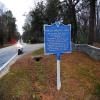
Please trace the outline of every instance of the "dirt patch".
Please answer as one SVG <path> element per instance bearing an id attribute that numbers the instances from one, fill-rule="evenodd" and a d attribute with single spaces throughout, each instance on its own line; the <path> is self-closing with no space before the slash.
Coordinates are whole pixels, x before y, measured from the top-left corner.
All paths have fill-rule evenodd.
<path id="1" fill-rule="evenodd" d="M 56 59 L 55 55 L 45 56 L 44 55 L 40 61 L 33 60 L 32 57 L 33 57 L 32 54 L 26 55 L 22 58 L 19 59 L 16 63 L 11 66 L 11 69 L 9 73 L 0 80 L 0 94 L 1 100 L 99 100 L 100 98 L 100 61 L 95 61 L 85 54 L 80 52 L 74 52 L 70 54 L 66 54 L 62 55 L 61 60 L 61 78 L 62 86 L 60 91 L 57 91 L 56 86 Z"/>

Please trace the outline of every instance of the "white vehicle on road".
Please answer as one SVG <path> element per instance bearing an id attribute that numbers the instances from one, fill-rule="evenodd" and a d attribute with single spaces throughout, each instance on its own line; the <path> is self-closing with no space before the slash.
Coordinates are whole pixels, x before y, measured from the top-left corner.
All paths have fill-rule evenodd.
<path id="1" fill-rule="evenodd" d="M 18 55 L 22 54 L 23 52 L 23 45 L 18 41 L 16 46 L 17 46 Z"/>

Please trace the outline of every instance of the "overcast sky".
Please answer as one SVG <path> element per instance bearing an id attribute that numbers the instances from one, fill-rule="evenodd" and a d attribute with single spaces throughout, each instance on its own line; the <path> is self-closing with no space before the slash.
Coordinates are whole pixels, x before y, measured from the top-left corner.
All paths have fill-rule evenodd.
<path id="1" fill-rule="evenodd" d="M 17 21 L 16 22 L 18 30 L 22 35 L 23 30 L 22 29 L 23 24 L 24 26 L 25 16 L 24 15 L 28 13 L 35 5 L 38 1 L 42 1 L 40 0 L 0 0 L 5 6 L 7 8 L 12 11 L 13 14 Z"/>
<path id="2" fill-rule="evenodd" d="M 16 22 L 18 31 L 22 34 L 23 30 L 22 29 L 23 24 L 24 26 L 25 16 L 24 15 L 28 13 L 35 5 L 38 1 L 47 1 L 45 0 L 0 0 L 6 7 L 7 8 L 12 11 L 13 14 L 17 21 Z M 62 1 L 64 0 L 59 0 Z M 97 0 L 99 1 L 100 1 L 100 0 Z"/>

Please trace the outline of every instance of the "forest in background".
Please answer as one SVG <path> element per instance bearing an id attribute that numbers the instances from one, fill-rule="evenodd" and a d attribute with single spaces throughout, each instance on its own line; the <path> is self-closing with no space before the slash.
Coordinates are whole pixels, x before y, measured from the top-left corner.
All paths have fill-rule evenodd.
<path id="1" fill-rule="evenodd" d="M 23 28 L 24 32 L 23 34 L 23 38 L 25 42 L 35 43 L 39 42 L 43 42 L 44 38 L 43 27 L 44 24 L 51 24 L 55 22 L 56 21 L 60 21 L 65 24 L 71 24 L 72 26 L 71 34 L 72 38 L 72 42 L 77 43 L 87 43 L 92 45 L 95 41 L 96 42 L 100 43 L 100 9 L 100 5 L 99 0 L 62 0 L 64 1 L 56 0 L 46 0 L 46 2 L 44 2 L 41 0 L 41 2 L 38 2 L 35 6 L 35 8 L 30 11 L 26 16 L 26 20 L 24 25 Z"/>
<path id="2" fill-rule="evenodd" d="M 26 19 L 24 24 L 23 27 L 23 38 L 24 42 L 37 43 L 43 42 L 44 38 L 43 25 L 45 24 L 49 24 L 49 25 L 55 22 L 56 21 L 60 21 L 65 24 L 71 24 L 72 27 L 71 32 L 72 42 L 75 43 L 84 43 L 91 44 L 91 45 L 96 42 L 96 43 L 100 43 L 100 4 L 99 0 L 62 0 L 64 1 L 56 0 L 46 0 L 46 2 L 44 2 L 41 0 L 41 2 L 39 2 L 35 5 L 34 9 L 31 9 L 29 13 L 26 15 Z M 14 41 L 18 39 L 19 35 L 17 28 L 16 22 L 16 18 L 15 18 L 10 10 L 5 10 L 4 4 L 0 3 L 0 45 L 1 45 Z M 34 7 L 34 4 L 33 5 Z"/>
<path id="3" fill-rule="evenodd" d="M 8 10 L 7 11 L 5 7 L 0 1 L 0 46 L 3 46 L 5 44 L 10 44 L 15 43 L 19 36 L 19 34 L 16 27 L 17 27 L 16 22 L 16 18 L 13 16 L 12 11 Z"/>

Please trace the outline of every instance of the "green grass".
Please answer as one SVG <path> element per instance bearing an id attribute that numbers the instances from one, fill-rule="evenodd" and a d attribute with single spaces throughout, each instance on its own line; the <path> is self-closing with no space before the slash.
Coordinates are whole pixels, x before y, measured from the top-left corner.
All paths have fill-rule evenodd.
<path id="1" fill-rule="evenodd" d="M 34 99 L 32 100 L 40 100 L 40 98 L 38 94 L 37 95 L 37 91 L 33 90 L 32 85 L 32 77 L 30 73 L 30 70 L 25 69 L 25 68 L 21 66 L 17 68 L 16 66 L 13 70 L 12 68 L 9 73 L 2 78 L 0 80 L 0 100 L 12 100 L 12 99 L 14 100 L 21 99 L 19 98 L 25 95 L 28 95 L 30 97 Z M 45 89 L 42 87 L 46 86 L 44 85 L 45 81 L 45 73 L 43 67 L 43 65 L 39 62 L 35 62 L 35 68 L 36 76 L 35 74 L 36 79 L 35 80 L 38 84 L 39 85 L 41 86 L 42 83 L 42 85 L 41 89 Z M 34 52 L 33 51 L 33 55 L 39 55 L 43 54 L 43 48 L 42 48 L 38 50 Z"/>
<path id="2" fill-rule="evenodd" d="M 35 56 L 39 55 L 43 55 L 44 51 L 44 50 L 45 49 L 41 48 L 38 50 L 33 52 L 32 55 Z"/>
<path id="3" fill-rule="evenodd" d="M 94 93 L 93 94 L 99 98 L 100 98 L 100 83 L 97 83 L 95 86 Z"/>
<path id="4" fill-rule="evenodd" d="M 37 81 L 41 84 L 43 84 L 45 82 L 46 76 L 45 72 L 44 67 L 41 62 L 35 62 L 36 67 L 35 65 L 36 75 L 36 81 Z"/>
<path id="5" fill-rule="evenodd" d="M 37 90 L 39 90 L 39 91 L 46 91 L 47 89 L 46 87 L 47 84 L 46 84 L 47 76 L 46 75 L 44 66 L 41 60 L 37 61 L 34 62 L 35 65 L 34 68 L 35 68 L 35 71 L 36 73 L 35 73 L 35 80 L 38 87 L 37 87 Z M 39 54 L 40 56 L 44 54 L 44 48 L 40 48 L 39 50 L 35 51 L 32 53 L 33 56 L 38 56 Z M 39 98 L 38 95 L 35 95 L 36 98 Z M 35 99 L 38 100 L 38 99 Z M 40 99 L 39 100 L 40 100 Z"/>
<path id="6" fill-rule="evenodd" d="M 62 88 L 59 95 L 58 93 L 57 95 L 57 91 L 55 91 L 55 80 L 56 64 L 55 66 L 56 62 L 54 59 L 56 59 L 52 56 L 48 57 L 49 58 L 43 56 L 43 59 L 42 59 L 38 61 L 34 60 L 31 56 L 43 55 L 44 50 L 42 48 L 32 53 L 32 55 L 26 56 L 24 60 L 24 58 L 20 60 L 15 64 L 12 67 L 10 71 L 7 75 L 0 79 L 0 100 L 24 100 L 24 99 L 21 98 L 25 95 L 26 95 L 26 97 L 31 97 L 27 99 L 27 98 L 25 100 L 42 100 L 41 97 L 41 93 L 45 98 L 45 96 L 49 97 L 49 95 L 52 91 L 51 97 L 54 96 L 55 98 L 56 94 L 58 98 L 61 97 L 66 97 L 66 92 L 67 94 L 69 99 L 67 100 L 82 100 L 79 98 L 83 97 L 86 98 L 89 96 L 91 96 L 91 100 L 93 96 L 93 100 L 99 100 L 100 96 L 100 85 L 99 70 L 100 69 L 99 66 L 100 66 L 99 62 L 95 62 L 94 64 L 94 61 L 89 59 L 86 60 L 87 56 L 85 57 L 82 55 L 77 54 L 67 55 L 62 57 L 61 70 Z M 64 100 L 66 99 L 61 98 L 61 99 L 58 100 Z M 49 99 L 52 100 L 57 100 L 59 99 Z M 79 58 L 77 57 L 79 56 L 80 56 Z M 82 60 L 81 57 L 82 57 L 83 57 Z M 78 60 L 78 59 L 80 58 L 80 60 Z M 98 73 L 98 74 L 96 73 L 97 71 Z M 77 60 L 76 57 L 78 58 Z M 90 99 L 85 99 L 88 100 Z M 82 91 L 82 95 L 81 93 Z"/>
<path id="7" fill-rule="evenodd" d="M 14 100 L 16 99 L 14 98 L 19 99 L 20 97 L 20 96 L 24 95 L 25 91 L 28 93 L 31 93 L 32 89 L 30 86 L 31 86 L 31 83 L 29 73 L 28 75 L 29 72 L 25 70 L 17 69 L 15 70 L 10 72 L 5 76 L 1 79 L 0 80 L 0 100 L 6 100 L 8 97 L 8 100 L 10 100 L 13 96 Z"/>
<path id="8" fill-rule="evenodd" d="M 93 73 L 92 71 L 91 73 L 92 69 L 90 69 L 87 67 L 79 66 L 78 70 L 79 74 L 85 77 L 91 79 L 94 83 L 96 81 L 96 77 Z"/>
<path id="9" fill-rule="evenodd" d="M 88 79 L 89 82 L 90 80 L 93 85 L 94 91 L 93 89 L 92 93 L 95 98 L 95 100 L 99 100 L 100 98 L 100 80 L 98 80 L 98 79 L 94 73 L 93 74 L 93 69 L 88 66 L 83 65 L 85 66 L 82 65 L 78 67 L 78 74 L 86 79 Z"/>
<path id="10" fill-rule="evenodd" d="M 42 65 L 41 61 L 35 61 L 35 66 L 36 64 L 35 68 L 36 72 L 36 81 L 40 83 L 41 84 L 43 84 L 45 80 L 45 76 L 46 78 L 45 73 L 45 72 L 43 64 Z M 35 56 L 39 55 L 43 55 L 44 50 L 45 49 L 41 48 L 38 50 L 33 52 L 32 55 Z"/>

